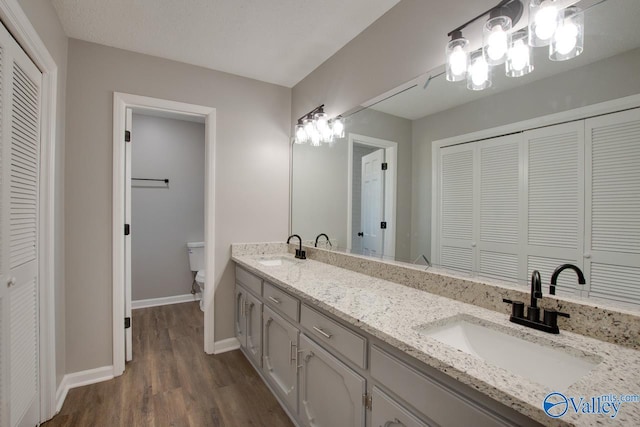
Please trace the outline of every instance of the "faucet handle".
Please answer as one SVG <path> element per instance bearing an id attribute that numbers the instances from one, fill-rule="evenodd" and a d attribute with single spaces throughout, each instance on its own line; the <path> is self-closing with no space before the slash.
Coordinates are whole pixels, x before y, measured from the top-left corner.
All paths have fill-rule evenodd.
<path id="1" fill-rule="evenodd" d="M 523 318 L 524 316 L 524 303 L 520 301 L 514 301 L 507 299 L 503 298 L 503 302 L 505 303 L 512 304 L 512 312 L 511 316 L 514 317 L 519 318 Z"/>
<path id="2" fill-rule="evenodd" d="M 543 323 L 548 326 L 552 328 L 557 328 L 557 319 L 560 315 L 560 317 L 570 318 L 570 315 L 568 313 L 560 312 L 554 309 L 545 309 L 543 313 Z"/>

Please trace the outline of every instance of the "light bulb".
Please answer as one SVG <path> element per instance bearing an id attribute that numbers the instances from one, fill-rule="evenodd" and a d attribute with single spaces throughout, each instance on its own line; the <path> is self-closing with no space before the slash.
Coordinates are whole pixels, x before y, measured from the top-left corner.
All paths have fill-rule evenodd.
<path id="1" fill-rule="evenodd" d="M 482 90 L 491 86 L 490 73 L 490 67 L 481 51 L 475 53 L 472 55 L 471 64 L 467 81 L 467 88 L 473 90 Z"/>
<path id="2" fill-rule="evenodd" d="M 500 25 L 496 25 L 491 31 L 491 33 L 488 38 L 488 42 L 487 53 L 490 59 L 495 61 L 499 60 L 504 56 L 507 51 L 508 47 L 508 39 L 507 34 Z"/>
<path id="3" fill-rule="evenodd" d="M 508 56 L 511 63 L 511 67 L 516 71 L 522 71 L 529 62 L 529 49 L 523 40 L 517 40 L 509 51 Z"/>
<path id="4" fill-rule="evenodd" d="M 475 85 L 478 86 L 482 85 L 488 78 L 488 71 L 489 73 L 488 65 L 484 59 L 479 59 L 474 62 L 471 70 L 472 80 Z"/>
<path id="5" fill-rule="evenodd" d="M 556 48 L 559 54 L 565 55 L 571 52 L 575 48 L 577 43 L 578 29 L 576 25 L 570 22 L 566 24 L 561 26 L 557 29 L 555 37 L 556 39 Z"/>
<path id="6" fill-rule="evenodd" d="M 308 136 L 302 124 L 297 124 L 295 128 L 295 136 L 296 134 L 295 141 L 296 143 L 301 144 L 307 141 L 308 140 Z"/>
<path id="7" fill-rule="evenodd" d="M 464 74 L 467 70 L 467 56 L 465 50 L 460 46 L 456 46 L 453 51 L 450 55 L 449 60 L 451 72 L 456 76 L 460 76 Z"/>
<path id="8" fill-rule="evenodd" d="M 333 133 L 334 136 L 338 138 L 343 138 L 344 136 L 344 124 L 342 119 L 340 116 L 335 119 L 334 119 L 332 127 Z"/>
<path id="9" fill-rule="evenodd" d="M 548 1 L 543 2 L 540 8 L 537 12 L 534 19 L 535 25 L 535 34 L 538 39 L 543 40 L 547 40 L 551 38 L 556 30 L 557 24 L 558 9 Z"/>

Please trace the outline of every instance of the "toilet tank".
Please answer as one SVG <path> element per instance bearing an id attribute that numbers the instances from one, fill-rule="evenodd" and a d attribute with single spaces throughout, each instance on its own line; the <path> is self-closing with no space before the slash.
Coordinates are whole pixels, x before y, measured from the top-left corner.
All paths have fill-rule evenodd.
<path id="1" fill-rule="evenodd" d="M 204 254 L 204 242 L 188 242 L 187 246 L 189 258 L 190 270 L 196 272 L 205 269 Z"/>

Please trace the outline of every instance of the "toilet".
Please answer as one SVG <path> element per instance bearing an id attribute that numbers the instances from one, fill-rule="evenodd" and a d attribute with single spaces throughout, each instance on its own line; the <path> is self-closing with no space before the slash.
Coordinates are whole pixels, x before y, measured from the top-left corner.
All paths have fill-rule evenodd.
<path id="1" fill-rule="evenodd" d="M 195 280 L 200 290 L 201 295 L 200 304 L 200 309 L 204 312 L 204 291 L 205 281 L 204 242 L 188 242 L 187 246 L 189 258 L 190 270 L 195 273 Z"/>

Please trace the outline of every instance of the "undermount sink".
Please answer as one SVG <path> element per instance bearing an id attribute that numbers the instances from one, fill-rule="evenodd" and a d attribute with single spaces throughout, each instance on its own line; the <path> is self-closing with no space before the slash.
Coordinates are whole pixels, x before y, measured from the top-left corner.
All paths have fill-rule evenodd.
<path id="1" fill-rule="evenodd" d="M 537 338 L 525 339 L 498 330 L 500 326 L 469 316 L 462 315 L 450 318 L 436 324 L 423 325 L 415 328 L 422 334 L 463 352 L 481 359 L 488 363 L 557 391 L 564 390 L 590 372 L 601 360 L 596 356 L 568 347 L 559 347 L 550 341 L 537 343 L 532 339 L 541 340 Z"/>
<path id="2" fill-rule="evenodd" d="M 293 263 L 293 261 L 287 258 L 279 257 L 272 257 L 268 258 L 262 258 L 257 260 L 257 262 L 265 266 L 280 266 L 284 264 L 285 263 Z"/>

